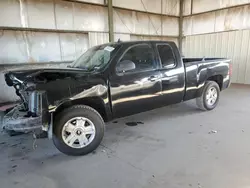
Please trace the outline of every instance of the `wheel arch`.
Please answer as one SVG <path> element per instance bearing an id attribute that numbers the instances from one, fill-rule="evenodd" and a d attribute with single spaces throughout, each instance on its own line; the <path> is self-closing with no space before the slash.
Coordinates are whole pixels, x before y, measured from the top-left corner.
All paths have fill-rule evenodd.
<path id="1" fill-rule="evenodd" d="M 221 75 L 214 75 L 209 77 L 208 77 L 206 81 L 212 81 L 216 82 L 219 86 L 220 90 L 222 90 L 223 82 L 223 76 Z"/>
<path id="2" fill-rule="evenodd" d="M 85 98 L 73 100 L 69 100 L 65 101 L 58 106 L 57 107 L 53 113 L 54 120 L 56 116 L 65 109 L 75 105 L 85 105 L 90 107 L 94 109 L 100 114 L 104 121 L 108 121 L 109 117 L 110 119 L 109 114 L 107 108 L 102 98 L 100 97 L 87 97 Z"/>
<path id="3" fill-rule="evenodd" d="M 206 82 L 209 81 L 213 81 L 217 83 L 219 85 L 220 91 L 222 90 L 223 82 L 223 76 L 219 74 L 217 75 L 215 75 L 207 77 L 207 78 L 199 85 L 203 87 L 199 87 L 198 91 L 197 92 L 196 97 L 200 97 L 201 96 Z"/>

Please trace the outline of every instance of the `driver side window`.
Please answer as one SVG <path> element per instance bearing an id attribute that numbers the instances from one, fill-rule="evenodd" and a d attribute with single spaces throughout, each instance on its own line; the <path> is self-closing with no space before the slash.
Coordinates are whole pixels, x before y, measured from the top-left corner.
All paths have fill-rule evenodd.
<path id="1" fill-rule="evenodd" d="M 150 70 L 156 68 L 156 65 L 154 59 L 154 53 L 151 47 L 147 44 L 140 44 L 132 47 L 126 52 L 125 53 L 118 64 L 116 68 L 117 72 L 140 72 L 146 70 Z M 130 66 L 130 70 L 122 70 L 122 67 L 127 67 L 127 64 L 129 68 Z"/>

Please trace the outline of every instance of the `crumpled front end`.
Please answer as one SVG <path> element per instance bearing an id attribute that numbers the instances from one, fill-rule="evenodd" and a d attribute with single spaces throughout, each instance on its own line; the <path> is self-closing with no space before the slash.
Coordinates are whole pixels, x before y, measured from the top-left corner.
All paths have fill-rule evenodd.
<path id="1" fill-rule="evenodd" d="M 48 129 L 49 122 L 47 121 L 49 120 L 48 105 L 47 99 L 46 92 L 42 91 L 33 91 L 28 94 L 28 104 L 25 104 L 25 102 L 21 103 L 16 106 L 6 114 L 3 118 L 3 129 L 9 131 L 14 131 L 28 133 L 26 132 L 34 131 L 38 129 Z"/>
<path id="2" fill-rule="evenodd" d="M 48 103 L 47 96 L 45 91 L 31 91 L 35 88 L 28 83 L 10 74 L 5 75 L 6 82 L 9 86 L 13 86 L 16 90 L 16 94 L 21 98 L 21 103 L 16 106 L 6 114 L 3 118 L 3 129 L 8 131 L 27 132 L 33 131 L 37 129 L 45 128 L 45 130 L 48 126 L 49 115 L 48 110 Z"/>

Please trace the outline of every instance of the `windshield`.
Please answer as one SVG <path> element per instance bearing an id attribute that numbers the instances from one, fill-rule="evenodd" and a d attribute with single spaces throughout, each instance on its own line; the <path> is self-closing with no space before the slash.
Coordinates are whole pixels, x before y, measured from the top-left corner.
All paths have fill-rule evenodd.
<path id="1" fill-rule="evenodd" d="M 88 50 L 76 60 L 72 63 L 72 67 L 75 68 L 80 68 L 89 71 L 98 70 L 104 67 L 108 64 L 110 60 L 114 55 L 118 48 L 118 44 L 105 44 L 103 45 L 95 46 L 91 48 Z"/>

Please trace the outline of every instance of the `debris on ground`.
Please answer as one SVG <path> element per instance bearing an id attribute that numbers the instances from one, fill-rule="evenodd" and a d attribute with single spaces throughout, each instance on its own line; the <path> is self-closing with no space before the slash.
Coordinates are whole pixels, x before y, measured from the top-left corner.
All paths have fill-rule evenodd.
<path id="1" fill-rule="evenodd" d="M 11 174 L 15 172 L 17 170 L 13 169 L 10 169 L 12 170 L 8 170 L 8 174 Z"/>
<path id="2" fill-rule="evenodd" d="M 118 123 L 118 121 L 113 121 L 113 123 Z"/>
<path id="3" fill-rule="evenodd" d="M 142 122 L 137 122 L 137 124 L 145 124 Z"/>
<path id="4" fill-rule="evenodd" d="M 48 133 L 46 131 L 42 131 L 42 132 L 35 134 L 36 139 L 48 138 Z"/>
<path id="5" fill-rule="evenodd" d="M 103 149 L 102 152 L 106 152 L 107 151 Z"/>
<path id="6" fill-rule="evenodd" d="M 16 143 L 9 146 L 11 147 L 15 147 L 22 144 L 21 143 L 20 141 L 19 143 Z"/>
<path id="7" fill-rule="evenodd" d="M 129 122 L 125 123 L 127 126 L 137 126 L 138 125 L 137 122 Z"/>
<path id="8" fill-rule="evenodd" d="M 213 134 L 218 132 L 216 130 L 212 130 L 207 133 L 209 134 Z"/>
<path id="9" fill-rule="evenodd" d="M 5 131 L 8 135 L 12 137 L 13 136 L 17 136 L 25 134 L 26 133 L 21 132 L 17 132 L 12 130 L 5 130 Z"/>
<path id="10" fill-rule="evenodd" d="M 18 165 L 14 165 L 10 168 L 16 168 L 17 166 Z"/>
<path id="11" fill-rule="evenodd" d="M 37 147 L 36 142 L 36 138 L 35 136 L 33 143 L 33 149 L 34 151 Z"/>
<path id="12" fill-rule="evenodd" d="M 124 123 L 128 126 L 137 126 L 139 124 L 145 124 L 142 122 L 126 122 L 128 123 Z"/>

